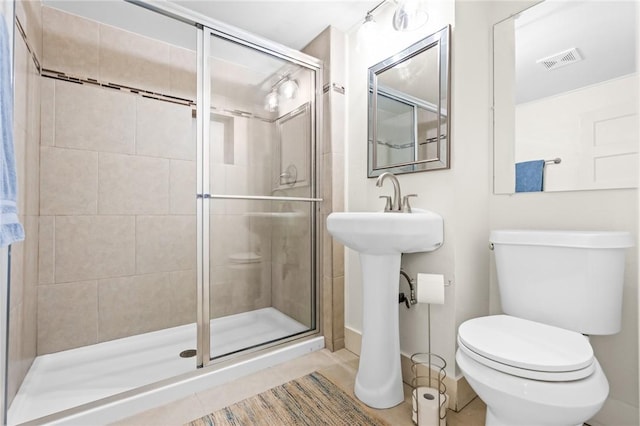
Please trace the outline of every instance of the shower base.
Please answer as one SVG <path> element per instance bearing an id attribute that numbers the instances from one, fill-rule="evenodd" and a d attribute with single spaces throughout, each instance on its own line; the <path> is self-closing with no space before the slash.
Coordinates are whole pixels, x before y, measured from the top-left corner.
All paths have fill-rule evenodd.
<path id="1" fill-rule="evenodd" d="M 29 371 L 8 412 L 8 424 L 15 425 L 153 383 L 191 372 L 195 370 L 196 358 L 181 358 L 180 353 L 189 349 L 196 349 L 196 324 L 185 325 L 37 357 Z M 211 321 L 211 337 L 212 355 L 216 357 L 306 331 L 307 327 L 273 308 L 265 308 L 248 312 L 215 319 Z"/>

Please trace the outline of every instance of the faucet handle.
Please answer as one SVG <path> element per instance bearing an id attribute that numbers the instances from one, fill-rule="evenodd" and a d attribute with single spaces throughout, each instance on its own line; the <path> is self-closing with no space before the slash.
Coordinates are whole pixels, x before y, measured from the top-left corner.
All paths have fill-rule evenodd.
<path id="1" fill-rule="evenodd" d="M 392 210 L 392 205 L 391 196 L 379 196 L 379 198 L 384 198 L 386 199 L 385 203 L 385 207 L 384 211 L 387 212 Z"/>
<path id="2" fill-rule="evenodd" d="M 415 194 L 407 194 L 409 195 L 405 195 L 402 200 L 402 212 L 407 213 L 411 213 L 411 207 L 409 201 L 409 197 L 416 197 L 419 195 Z"/>

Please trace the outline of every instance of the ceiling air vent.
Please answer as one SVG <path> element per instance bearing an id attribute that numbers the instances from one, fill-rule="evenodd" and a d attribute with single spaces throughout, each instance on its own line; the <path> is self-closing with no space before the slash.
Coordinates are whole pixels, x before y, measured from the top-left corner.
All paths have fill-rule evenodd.
<path id="1" fill-rule="evenodd" d="M 575 63 L 583 59 L 582 57 L 576 48 L 572 48 L 562 52 L 552 55 L 548 57 L 537 60 L 536 63 L 540 64 L 547 70 L 551 70 Z"/>

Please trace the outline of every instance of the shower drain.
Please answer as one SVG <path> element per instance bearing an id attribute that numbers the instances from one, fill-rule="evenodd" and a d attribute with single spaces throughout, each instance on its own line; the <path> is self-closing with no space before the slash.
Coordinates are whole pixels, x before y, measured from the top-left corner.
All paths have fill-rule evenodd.
<path id="1" fill-rule="evenodd" d="M 178 355 L 183 358 L 188 358 L 196 356 L 197 352 L 196 349 L 188 349 L 183 351 Z"/>

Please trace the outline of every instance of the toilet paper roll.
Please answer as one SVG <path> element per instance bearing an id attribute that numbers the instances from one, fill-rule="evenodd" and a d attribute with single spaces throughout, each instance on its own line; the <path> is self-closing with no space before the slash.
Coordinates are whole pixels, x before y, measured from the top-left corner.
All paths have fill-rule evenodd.
<path id="1" fill-rule="evenodd" d="M 440 400 L 437 389 L 429 387 L 419 387 L 413 390 L 413 414 L 412 418 L 413 422 L 419 426 L 446 426 L 446 411 L 448 404 L 448 396 L 445 394 L 440 395 Z M 440 411 L 438 409 L 440 405 Z"/>
<path id="2" fill-rule="evenodd" d="M 431 274 L 417 273 L 417 300 L 419 303 L 444 304 L 444 276 L 440 274 Z"/>

